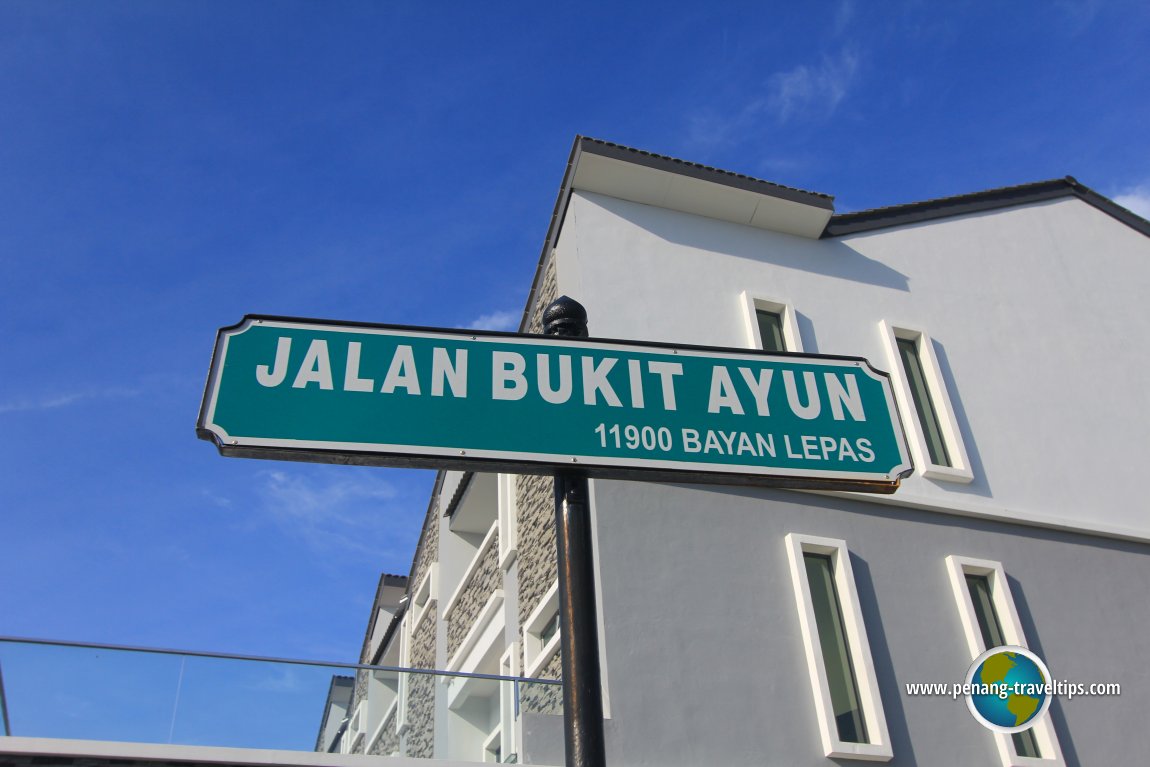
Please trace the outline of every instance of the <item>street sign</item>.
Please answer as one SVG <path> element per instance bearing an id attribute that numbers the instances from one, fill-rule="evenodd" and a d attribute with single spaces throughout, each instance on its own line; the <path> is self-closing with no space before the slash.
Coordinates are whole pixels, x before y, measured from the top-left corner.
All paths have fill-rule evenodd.
<path id="1" fill-rule="evenodd" d="M 196 432 L 226 455 L 338 463 L 551 474 L 559 467 L 584 470 L 589 476 L 892 492 L 912 469 L 888 377 L 861 358 L 764 352 L 593 339 L 333 322 L 249 315 L 239 325 L 220 329 Z"/>

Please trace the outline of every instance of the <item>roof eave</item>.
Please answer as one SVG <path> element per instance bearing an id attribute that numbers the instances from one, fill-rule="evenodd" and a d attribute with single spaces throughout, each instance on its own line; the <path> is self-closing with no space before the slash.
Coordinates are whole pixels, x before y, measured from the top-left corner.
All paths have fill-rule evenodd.
<path id="1" fill-rule="evenodd" d="M 833 197 L 807 191 L 586 137 L 579 137 L 571 181 L 572 189 L 602 194 L 621 199 L 759 228 L 815 239 L 821 235 L 833 212 Z"/>
<path id="2" fill-rule="evenodd" d="M 1150 237 L 1150 222 L 1085 186 L 1071 176 L 962 195 L 831 216 L 822 238 L 833 238 L 1008 208 L 1068 197 L 1078 198 L 1142 233 Z"/>

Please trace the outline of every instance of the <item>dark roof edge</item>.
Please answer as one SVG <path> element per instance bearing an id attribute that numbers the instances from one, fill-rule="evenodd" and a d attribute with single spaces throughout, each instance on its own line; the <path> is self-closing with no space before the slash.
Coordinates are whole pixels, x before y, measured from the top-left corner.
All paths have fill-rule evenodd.
<path id="1" fill-rule="evenodd" d="M 474 472 L 468 471 L 463 473 L 461 478 L 452 497 L 449 501 L 445 510 L 443 516 L 448 517 L 453 517 L 464 497 L 473 479 Z"/>
<path id="2" fill-rule="evenodd" d="M 574 170 L 580 154 L 584 137 L 576 135 L 557 197 L 545 239 L 520 323 L 519 332 L 526 333 L 530 324 L 531 314 L 546 271 L 546 265 L 557 242 L 573 185 Z"/>
<path id="3" fill-rule="evenodd" d="M 379 613 L 378 609 L 384 589 L 388 587 L 398 587 L 406 589 L 409 581 L 408 576 L 384 573 L 380 577 L 373 601 L 365 635 L 360 655 L 361 663 L 372 661 L 364 657 L 370 647 L 371 639 Z"/>
<path id="4" fill-rule="evenodd" d="M 589 137 L 577 137 L 576 141 L 585 153 L 598 155 L 638 165 L 778 198 L 833 211 L 833 196 L 807 191 L 704 165 L 653 153 Z"/>
<path id="5" fill-rule="evenodd" d="M 380 661 L 391 643 L 398 628 L 404 617 L 409 602 L 403 602 L 396 611 L 391 620 L 380 642 L 378 649 L 372 658 L 366 659 L 366 662 L 371 665 L 381 665 Z"/>
<path id="6" fill-rule="evenodd" d="M 327 727 L 331 711 L 330 703 L 332 702 L 334 692 L 337 686 L 346 686 L 351 687 L 354 695 L 354 677 L 336 674 L 332 676 L 329 686 L 324 708 L 316 741 L 316 749 L 317 751 L 326 744 L 323 743 L 323 736 Z M 341 682 L 352 682 L 352 685 L 341 684 Z"/>
<path id="7" fill-rule="evenodd" d="M 576 134 L 559 190 L 546 236 L 520 322 L 519 332 L 526 332 L 551 253 L 557 244 L 565 214 L 573 188 L 575 169 L 582 153 L 586 152 L 676 174 L 690 177 L 833 211 L 833 196 L 798 189 L 715 168 Z"/>
<path id="8" fill-rule="evenodd" d="M 1065 197 L 1077 197 L 1143 234 L 1150 237 L 1150 222 L 1084 185 L 1071 176 L 1067 177 L 961 195 L 832 216 L 823 233 L 822 238 L 830 238 L 999 209 Z"/>

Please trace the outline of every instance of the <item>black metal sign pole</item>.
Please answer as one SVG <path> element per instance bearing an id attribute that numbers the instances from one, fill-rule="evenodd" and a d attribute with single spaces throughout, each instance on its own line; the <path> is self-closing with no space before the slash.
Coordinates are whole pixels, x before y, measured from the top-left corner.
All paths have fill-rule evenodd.
<path id="1" fill-rule="evenodd" d="M 587 477 L 576 470 L 555 472 L 554 483 L 557 543 L 566 760 L 567 767 L 606 767 L 594 571 Z M 588 335 L 586 309 L 576 301 L 565 296 L 548 305 L 543 314 L 544 335 L 584 337 Z"/>

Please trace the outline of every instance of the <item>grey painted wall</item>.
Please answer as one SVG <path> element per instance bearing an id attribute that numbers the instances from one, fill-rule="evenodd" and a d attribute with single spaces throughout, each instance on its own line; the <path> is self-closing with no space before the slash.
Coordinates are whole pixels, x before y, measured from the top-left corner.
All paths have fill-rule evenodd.
<path id="1" fill-rule="evenodd" d="M 1004 565 L 1030 645 L 1045 660 L 1057 680 L 1122 682 L 1122 697 L 1056 699 L 1050 711 L 1068 764 L 1146 764 L 1141 734 L 1150 702 L 1150 677 L 1143 662 L 1150 627 L 1150 546 L 809 494 L 599 481 L 594 485 L 613 720 L 608 732 L 608 762 L 617 765 L 825 765 L 784 543 L 786 533 L 800 533 L 845 539 L 849 547 L 894 751 L 893 765 L 999 765 L 992 735 L 972 718 L 961 699 L 906 697 L 904 683 L 961 680 L 971 660 L 943 560 L 950 554 L 998 560 Z"/>

